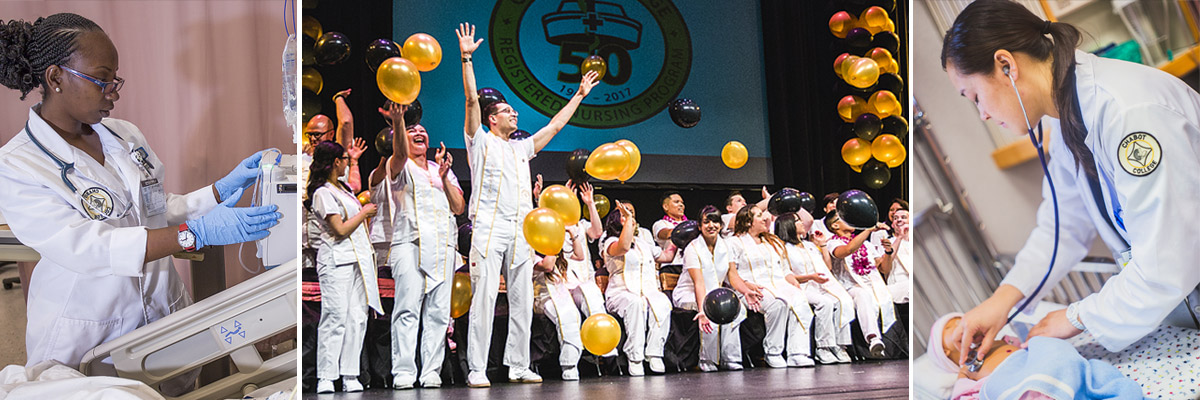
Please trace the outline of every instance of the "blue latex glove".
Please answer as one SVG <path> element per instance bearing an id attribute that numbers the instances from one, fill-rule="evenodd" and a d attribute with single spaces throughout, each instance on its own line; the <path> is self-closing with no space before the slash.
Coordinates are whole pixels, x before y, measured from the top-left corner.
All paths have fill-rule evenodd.
<path id="1" fill-rule="evenodd" d="M 242 192 L 242 188 L 236 188 L 227 201 L 220 204 L 199 219 L 186 221 L 188 227 L 196 236 L 196 249 L 214 245 L 227 245 L 263 239 L 270 233 L 266 230 L 277 225 L 282 215 L 277 212 L 277 206 L 273 205 L 254 207 L 234 207 Z"/>
<path id="2" fill-rule="evenodd" d="M 219 195 L 222 202 L 230 199 L 235 190 L 248 188 L 253 185 L 258 176 L 260 163 L 263 153 L 267 150 L 263 150 L 255 153 L 242 161 L 226 176 L 215 182 L 213 185 Z M 278 163 L 279 159 L 273 162 Z"/>

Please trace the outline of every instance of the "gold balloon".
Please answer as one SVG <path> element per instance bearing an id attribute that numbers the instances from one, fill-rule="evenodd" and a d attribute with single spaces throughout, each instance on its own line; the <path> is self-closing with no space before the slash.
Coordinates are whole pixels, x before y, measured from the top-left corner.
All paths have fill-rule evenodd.
<path id="1" fill-rule="evenodd" d="M 595 178 L 602 180 L 611 180 L 619 178 L 628 166 L 630 162 L 630 155 L 627 150 L 623 147 L 614 143 L 607 143 L 600 146 L 593 151 L 587 160 L 585 166 L 585 171 Z"/>
<path id="2" fill-rule="evenodd" d="M 860 166 L 870 160 L 872 155 L 871 148 L 871 143 L 860 138 L 855 137 L 845 142 L 841 149 L 841 153 L 844 161 L 851 166 Z"/>
<path id="3" fill-rule="evenodd" d="M 315 68 L 307 67 L 302 70 L 302 87 L 311 91 L 316 94 L 320 94 L 323 88 L 323 77 Z"/>
<path id="4" fill-rule="evenodd" d="M 565 238 L 565 230 L 562 217 L 555 211 L 545 207 L 540 207 L 530 212 L 524 219 L 523 228 L 524 237 L 532 249 L 544 255 L 557 255 L 562 249 Z"/>
<path id="5" fill-rule="evenodd" d="M 738 169 L 745 165 L 748 160 L 748 153 L 746 147 L 741 143 L 737 141 L 730 141 L 723 147 L 721 156 L 723 161 L 726 166 L 732 169 Z"/>
<path id="6" fill-rule="evenodd" d="M 875 84 L 878 78 L 880 73 L 878 64 L 873 60 L 869 58 L 858 58 L 851 63 L 844 75 L 844 79 L 851 85 L 860 88 L 866 88 Z"/>
<path id="7" fill-rule="evenodd" d="M 310 37 L 315 40 L 319 39 L 323 35 L 323 30 L 320 22 L 310 15 L 305 15 L 302 20 L 302 31 L 304 35 Z"/>
<path id="8" fill-rule="evenodd" d="M 907 151 L 902 145 L 899 149 L 900 151 L 899 155 L 891 160 L 886 161 L 886 165 L 890 168 L 894 168 L 900 166 L 906 159 Z"/>
<path id="9" fill-rule="evenodd" d="M 851 165 L 850 168 L 854 171 L 861 174 L 863 165 L 859 164 L 861 165 Z"/>
<path id="10" fill-rule="evenodd" d="M 311 143 L 309 135 L 305 133 L 301 133 L 300 135 L 302 148 L 305 147 L 309 146 Z"/>
<path id="11" fill-rule="evenodd" d="M 857 117 L 865 113 L 868 102 L 858 96 L 848 95 L 840 100 L 837 106 L 837 111 L 840 117 L 846 122 L 853 123 Z"/>
<path id="12" fill-rule="evenodd" d="M 878 160 L 885 163 L 899 156 L 903 150 L 903 146 L 899 138 L 891 134 L 881 134 L 874 139 L 870 146 L 871 155 Z"/>
<path id="13" fill-rule="evenodd" d="M 867 109 L 873 113 L 881 119 L 887 118 L 893 115 L 900 114 L 902 105 L 892 92 L 885 90 L 880 90 L 871 95 L 868 101 Z"/>
<path id="14" fill-rule="evenodd" d="M 834 65 L 834 69 L 835 73 L 838 77 L 838 78 L 842 78 L 843 65 L 844 61 L 852 56 L 848 53 L 843 53 L 835 59 Z"/>
<path id="15" fill-rule="evenodd" d="M 630 159 L 626 168 L 618 177 L 617 179 L 622 182 L 628 181 L 638 170 L 640 167 L 641 155 L 640 150 L 633 142 L 623 139 L 613 143 L 625 149 L 630 154 Z"/>
<path id="16" fill-rule="evenodd" d="M 564 225 L 570 225 L 576 223 L 580 218 L 580 211 L 579 200 L 573 191 L 562 185 L 551 185 L 543 190 L 539 197 L 538 203 L 539 207 L 547 208 L 556 211 L 562 219 Z"/>
<path id="17" fill-rule="evenodd" d="M 593 194 L 593 200 L 599 217 L 602 218 L 606 217 L 606 216 L 610 210 L 611 204 L 610 200 L 605 195 L 601 194 Z"/>
<path id="18" fill-rule="evenodd" d="M 894 22 L 890 19 L 888 19 L 882 31 L 887 32 L 895 32 L 896 28 Z"/>
<path id="19" fill-rule="evenodd" d="M 472 291 L 469 274 L 463 273 L 455 273 L 452 282 L 452 290 L 450 303 L 451 309 L 451 318 L 458 318 L 464 315 L 469 311 L 472 298 Z"/>
<path id="20" fill-rule="evenodd" d="M 852 15 L 844 11 L 840 11 L 832 16 L 829 22 L 829 27 L 832 34 L 839 38 L 845 38 L 847 33 L 857 25 L 857 19 Z"/>
<path id="21" fill-rule="evenodd" d="M 848 80 L 847 73 L 848 75 L 848 71 L 855 60 L 862 58 L 857 56 L 851 55 L 844 60 L 840 65 L 840 69 L 839 76 L 844 80 Z"/>
<path id="22" fill-rule="evenodd" d="M 371 202 L 371 195 L 369 191 L 364 191 L 357 196 L 357 198 L 361 205 L 366 205 L 366 204 Z"/>
<path id="23" fill-rule="evenodd" d="M 615 318 L 608 314 L 594 314 L 585 320 L 580 329 L 581 340 L 585 348 L 594 355 L 600 356 L 609 353 L 619 344 L 621 336 L 621 329 Z"/>
<path id="24" fill-rule="evenodd" d="M 598 74 L 597 81 L 603 78 L 606 72 L 607 68 L 605 59 L 598 55 L 592 55 L 586 58 L 585 58 L 580 67 L 580 71 L 581 75 L 584 75 L 591 71 L 596 71 Z"/>
<path id="25" fill-rule="evenodd" d="M 893 57 L 889 51 L 883 48 L 879 47 L 875 47 L 869 51 L 866 55 L 873 60 L 875 60 L 877 64 L 881 66 L 881 67 L 893 59 Z"/>
<path id="26" fill-rule="evenodd" d="M 403 45 L 402 52 L 403 57 L 413 62 L 421 72 L 427 72 L 435 69 L 440 62 L 442 57 L 442 51 L 439 43 L 430 35 L 423 33 L 416 33 L 407 38 Z"/>
<path id="27" fill-rule="evenodd" d="M 859 19 L 859 24 L 873 34 L 876 34 L 885 30 L 887 23 L 890 19 L 886 10 L 877 6 L 873 6 L 861 12 Z"/>
<path id="28" fill-rule="evenodd" d="M 399 104 L 410 104 L 416 99 L 419 93 L 421 84 L 420 77 L 417 67 L 409 60 L 399 57 L 392 57 L 382 63 L 376 71 L 378 88 L 390 100 Z"/>

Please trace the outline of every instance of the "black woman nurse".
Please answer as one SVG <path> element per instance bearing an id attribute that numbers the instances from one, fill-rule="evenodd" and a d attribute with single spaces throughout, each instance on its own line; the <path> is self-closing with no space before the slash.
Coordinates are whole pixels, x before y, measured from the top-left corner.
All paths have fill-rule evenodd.
<path id="1" fill-rule="evenodd" d="M 1041 140 L 1032 138 L 1044 122 L 1051 134 L 1050 161 L 1040 154 L 1045 175 L 1043 201 L 1037 213 L 1037 225 L 1007 276 L 990 298 L 966 313 L 961 324 L 961 362 L 966 361 L 969 345 L 981 342 L 977 354 L 986 354 L 994 337 L 1018 305 L 1025 307 L 1055 286 L 1086 254 L 1097 233 L 1110 249 L 1122 270 L 1106 281 L 1101 290 L 1044 317 L 1028 335 L 1068 338 L 1087 331 L 1110 352 L 1124 349 L 1165 322 L 1192 327 L 1191 306 L 1196 306 L 1194 291 L 1200 281 L 1200 238 L 1196 228 L 1200 213 L 1196 196 L 1200 190 L 1200 96 L 1179 79 L 1152 67 L 1099 57 L 1077 50 L 1081 32 L 1072 25 L 1041 20 L 1020 4 L 1005 0 L 979 0 L 965 7 L 945 36 L 941 62 L 958 92 L 976 105 L 983 120 L 993 119 L 1016 134 L 1029 134 L 1041 154 Z M 1190 306 L 1184 304 L 1192 292 Z"/>

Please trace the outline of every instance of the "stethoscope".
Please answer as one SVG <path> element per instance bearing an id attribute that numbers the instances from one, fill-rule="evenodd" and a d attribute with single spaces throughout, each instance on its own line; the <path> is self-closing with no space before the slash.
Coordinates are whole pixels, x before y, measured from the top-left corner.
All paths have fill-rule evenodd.
<path id="1" fill-rule="evenodd" d="M 84 196 L 79 194 L 79 190 L 67 176 L 70 171 L 75 170 L 74 163 L 66 163 L 50 151 L 42 144 L 31 133 L 28 120 L 25 125 L 25 132 L 33 144 L 54 162 L 60 170 L 60 177 L 63 183 L 70 189 L 73 194 L 79 195 L 82 205 L 90 210 L 91 214 L 102 218 L 98 219 L 106 219 L 112 213 L 107 213 L 97 205 L 90 202 Z M 119 208 L 116 203 L 120 200 L 116 194 L 105 185 L 93 179 L 83 176 L 86 179 L 91 181 L 108 194 L 110 199 L 115 209 Z M 122 217 L 127 214 L 132 207 L 132 203 L 123 200 L 124 205 L 123 210 L 118 214 Z M 117 139 L 122 139 L 118 135 Z"/>

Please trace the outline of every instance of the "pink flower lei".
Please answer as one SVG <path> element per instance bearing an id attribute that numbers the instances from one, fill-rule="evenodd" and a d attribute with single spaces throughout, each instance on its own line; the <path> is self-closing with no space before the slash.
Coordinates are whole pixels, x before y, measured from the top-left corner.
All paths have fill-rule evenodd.
<path id="1" fill-rule="evenodd" d="M 852 255 L 852 260 L 851 264 L 855 273 L 861 276 L 867 275 L 877 267 L 874 264 L 870 262 L 867 251 L 866 246 L 860 246 Z M 841 236 L 835 236 L 845 240 L 847 244 L 851 242 L 852 238 Z"/>

